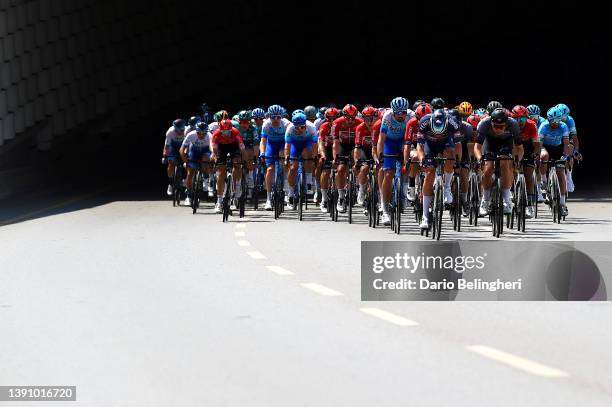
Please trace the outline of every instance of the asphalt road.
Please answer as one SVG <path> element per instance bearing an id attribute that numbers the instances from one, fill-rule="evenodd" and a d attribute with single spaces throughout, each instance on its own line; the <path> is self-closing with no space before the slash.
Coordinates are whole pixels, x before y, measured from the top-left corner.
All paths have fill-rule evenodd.
<path id="1" fill-rule="evenodd" d="M 0 385 L 77 385 L 77 401 L 64 405 L 101 406 L 395 406 L 399 405 L 540 406 L 612 405 L 612 353 L 608 350 L 612 339 L 612 303 L 494 302 L 360 302 L 360 241 L 367 240 L 421 239 L 411 219 L 400 237 L 385 229 L 369 229 L 365 218 L 350 226 L 344 220 L 336 224 L 313 209 L 300 224 L 290 212 L 276 222 L 270 212 L 248 213 L 242 222 L 234 217 L 224 225 L 208 203 L 194 216 L 188 208 L 173 208 L 169 202 L 157 199 L 157 191 L 129 188 L 123 191 L 99 191 L 65 195 L 53 190 L 19 202 L 3 203 L 0 233 Z M 569 202 L 570 216 L 562 225 L 553 225 L 548 216 L 529 222 L 527 234 L 507 233 L 505 239 L 608 240 L 612 234 L 612 200 Z M 488 221 L 476 230 L 443 234 L 444 239 L 490 239 Z M 37 403 L 5 403 L 1 405 L 28 406 Z"/>

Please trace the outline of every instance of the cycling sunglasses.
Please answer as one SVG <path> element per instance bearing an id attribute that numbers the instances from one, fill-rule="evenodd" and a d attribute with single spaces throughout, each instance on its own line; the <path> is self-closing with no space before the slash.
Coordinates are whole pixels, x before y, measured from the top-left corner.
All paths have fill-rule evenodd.
<path id="1" fill-rule="evenodd" d="M 273 120 L 279 120 L 283 117 L 279 115 L 274 115 L 276 116 L 271 116 L 269 117 Z"/>

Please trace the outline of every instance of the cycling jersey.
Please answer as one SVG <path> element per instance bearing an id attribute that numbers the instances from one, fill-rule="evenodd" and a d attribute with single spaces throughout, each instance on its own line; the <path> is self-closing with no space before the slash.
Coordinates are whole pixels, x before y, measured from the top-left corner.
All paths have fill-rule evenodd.
<path id="1" fill-rule="evenodd" d="M 286 129 L 292 123 L 288 120 L 282 117 L 281 121 L 281 125 L 278 127 L 272 127 L 272 119 L 266 119 L 262 126 L 262 139 L 266 139 L 270 142 L 276 143 L 280 142 L 284 142 Z"/>
<path id="2" fill-rule="evenodd" d="M 493 158 L 498 155 L 511 156 L 513 149 L 513 145 L 517 145 L 521 144 L 520 133 L 520 128 L 518 123 L 514 118 L 509 118 L 504 131 L 502 134 L 498 135 L 494 133 L 492 122 L 490 117 L 487 117 L 479 122 L 477 129 L 478 133 L 476 141 L 477 143 L 483 145 L 482 149 L 483 155 L 489 158 Z"/>
<path id="3" fill-rule="evenodd" d="M 316 136 L 316 130 L 315 125 L 308 121 L 306 123 L 306 128 L 302 135 L 298 135 L 296 132 L 296 127 L 291 123 L 287 128 L 285 138 L 285 143 L 291 145 L 290 156 L 294 158 L 301 156 L 302 152 L 305 148 L 311 148 L 314 141 L 313 141 Z"/>
<path id="4" fill-rule="evenodd" d="M 314 123 L 316 129 L 319 130 L 320 126 L 327 120 L 324 118 L 317 118 Z"/>
<path id="5" fill-rule="evenodd" d="M 238 122 L 234 127 L 239 131 L 244 143 L 246 147 L 253 147 L 258 137 L 256 128 L 253 124 L 249 124 L 249 127 L 244 131 L 240 126 Z"/>
<path id="6" fill-rule="evenodd" d="M 458 123 L 459 131 L 459 136 L 454 139 L 456 143 L 460 142 L 466 145 L 471 142 L 473 141 L 473 129 L 471 125 L 465 121 L 461 121 Z"/>
<path id="7" fill-rule="evenodd" d="M 542 141 L 544 146 L 558 146 L 562 144 L 564 139 L 569 139 L 569 130 L 568 126 L 564 122 L 560 122 L 556 128 L 553 128 L 547 120 L 537 129 Z"/>
<path id="8" fill-rule="evenodd" d="M 211 122 L 208 126 L 208 131 L 212 134 L 220 127 L 218 122 L 214 121 L 216 122 Z"/>
<path id="9" fill-rule="evenodd" d="M 443 143 L 449 146 L 453 146 L 455 141 L 461 139 L 461 130 L 460 126 L 456 121 L 449 119 L 445 132 L 439 134 L 433 131 L 431 124 L 431 120 L 432 114 L 428 114 L 421 118 L 419 122 L 419 129 L 417 135 L 417 143 L 424 145 L 430 143 Z"/>
<path id="10" fill-rule="evenodd" d="M 567 125 L 569 132 L 570 135 L 576 135 L 577 133 L 576 127 L 574 119 L 570 116 L 568 116 L 566 120 L 563 122 Z"/>
<path id="11" fill-rule="evenodd" d="M 410 119 L 407 124 L 404 139 L 406 143 L 415 144 L 416 142 L 419 125 L 419 119 L 415 116 Z"/>
<path id="12" fill-rule="evenodd" d="M 210 154 L 210 133 L 205 134 L 202 138 L 198 137 L 197 131 L 191 131 L 185 138 L 181 147 L 182 148 L 187 148 L 187 155 L 190 167 L 195 168 L 197 167 L 197 163 L 201 160 L 204 154 Z"/>
<path id="13" fill-rule="evenodd" d="M 333 146 L 333 139 L 330 135 L 331 129 L 331 123 L 328 121 L 324 121 L 320 126 L 318 130 L 318 140 L 323 142 L 324 146 L 329 147 Z"/>
<path id="14" fill-rule="evenodd" d="M 170 148 L 170 153 L 167 155 L 174 157 L 178 155 L 178 152 L 182 144 L 185 137 L 185 133 L 180 133 L 175 130 L 173 126 L 168 129 L 166 133 L 165 146 Z"/>
<path id="15" fill-rule="evenodd" d="M 372 126 L 371 131 L 366 124 L 367 123 L 362 123 L 356 127 L 356 131 L 355 144 L 362 147 L 371 149 L 372 145 L 376 144 L 378 139 L 379 134 L 381 125 L 381 121 L 377 120 Z"/>
<path id="16" fill-rule="evenodd" d="M 228 136 L 223 135 L 221 130 L 217 129 L 212 135 L 212 144 L 220 144 L 218 145 L 227 144 L 231 144 L 236 143 L 240 145 L 245 145 L 238 130 L 234 128 L 231 129 L 231 134 Z"/>
<path id="17" fill-rule="evenodd" d="M 397 121 L 395 118 L 392 110 L 387 110 L 384 114 L 382 119 L 380 133 L 386 135 L 386 140 L 394 140 L 392 141 L 402 140 L 403 142 L 405 136 L 407 124 L 410 119 L 414 116 L 414 114 L 411 109 L 407 111 L 407 115 L 403 121 Z"/>
<path id="18" fill-rule="evenodd" d="M 538 133 L 535 122 L 528 119 L 522 129 L 520 129 L 520 138 L 523 143 L 528 142 L 539 141 Z"/>
<path id="19" fill-rule="evenodd" d="M 356 127 L 364 122 L 360 118 L 356 118 L 349 126 L 347 119 L 345 117 L 341 117 L 333 121 L 330 132 L 331 136 L 334 140 L 337 139 L 339 140 L 341 144 L 354 145 L 355 143 Z"/>

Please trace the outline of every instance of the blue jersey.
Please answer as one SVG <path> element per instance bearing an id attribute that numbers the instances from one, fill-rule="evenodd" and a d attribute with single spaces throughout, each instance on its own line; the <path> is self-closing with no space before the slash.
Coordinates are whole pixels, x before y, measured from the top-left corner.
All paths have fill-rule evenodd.
<path id="1" fill-rule="evenodd" d="M 404 140 L 405 135 L 406 131 L 406 127 L 408 122 L 415 114 L 410 110 L 408 110 L 408 113 L 402 122 L 396 120 L 392 110 L 387 110 L 382 119 L 380 133 L 386 135 L 386 140 L 394 140 L 392 141 Z"/>
<path id="2" fill-rule="evenodd" d="M 576 127 L 574 119 L 570 116 L 569 115 L 565 121 L 564 121 L 568 128 L 569 132 L 570 135 L 574 135 L 577 134 Z"/>
<path id="3" fill-rule="evenodd" d="M 561 122 L 559 124 L 556 128 L 553 128 L 547 120 L 539 127 L 538 132 L 544 146 L 558 146 L 562 144 L 563 140 L 569 138 L 569 128 L 565 123 Z"/>
<path id="4" fill-rule="evenodd" d="M 273 127 L 271 119 L 266 119 L 262 125 L 261 138 L 266 139 L 270 142 L 277 143 L 284 142 L 285 138 L 286 128 L 292 123 L 288 120 L 283 118 L 279 127 Z"/>
<path id="5" fill-rule="evenodd" d="M 546 120 L 545 118 L 541 116 L 537 116 L 537 120 L 533 120 L 533 118 L 529 117 L 535 122 L 536 122 L 536 126 L 539 130 L 539 128 Z"/>
<path id="6" fill-rule="evenodd" d="M 317 132 L 315 126 L 311 122 L 307 122 L 305 131 L 301 135 L 297 135 L 295 125 L 291 124 L 287 127 L 285 135 L 285 144 L 302 143 L 306 143 L 311 144 L 317 137 Z"/>

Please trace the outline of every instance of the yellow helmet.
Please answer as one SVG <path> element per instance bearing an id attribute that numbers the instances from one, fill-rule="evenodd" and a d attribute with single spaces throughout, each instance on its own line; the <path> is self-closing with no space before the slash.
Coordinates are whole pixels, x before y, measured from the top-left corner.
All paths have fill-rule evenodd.
<path id="1" fill-rule="evenodd" d="M 471 104 L 469 102 L 465 101 L 459 104 L 458 109 L 461 115 L 465 117 L 466 117 L 470 116 L 473 112 L 473 108 Z"/>

